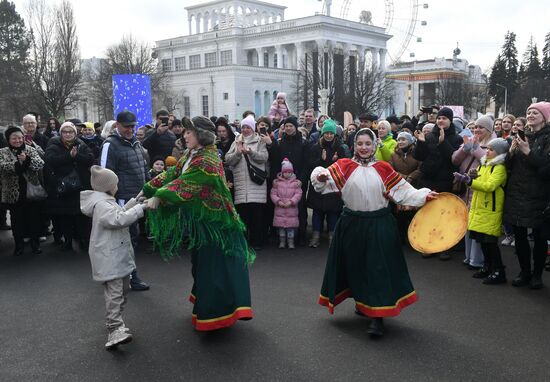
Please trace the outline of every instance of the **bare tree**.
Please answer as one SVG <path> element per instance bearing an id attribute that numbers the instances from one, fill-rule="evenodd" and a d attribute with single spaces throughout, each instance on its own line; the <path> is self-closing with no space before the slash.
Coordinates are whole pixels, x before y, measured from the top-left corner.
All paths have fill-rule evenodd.
<path id="1" fill-rule="evenodd" d="M 298 73 L 295 89 L 296 99 L 291 100 L 301 107 L 303 99 L 313 100 L 314 76 L 319 89 L 325 88 L 329 91 L 328 96 L 328 110 L 330 115 L 336 118 L 342 118 L 344 111 L 349 111 L 355 116 L 366 111 L 379 113 L 389 106 L 395 91 L 393 82 L 385 78 L 385 73 L 376 68 L 367 65 L 363 62 L 351 61 L 344 64 L 341 56 L 339 64 L 334 55 L 319 55 L 319 62 L 316 66 L 318 70 L 317 75 L 313 70 L 312 59 L 310 55 L 307 68 Z M 305 68 L 305 62 L 301 61 L 301 67 Z M 353 71 L 351 66 L 354 65 Z"/>
<path id="2" fill-rule="evenodd" d="M 52 8 L 46 4 L 45 0 L 30 0 L 27 5 L 27 10 L 31 35 L 30 69 L 31 85 L 31 93 L 38 108 L 43 114 L 52 115 L 59 117 L 63 116 L 65 109 L 71 108 L 77 100 L 76 93 L 80 80 L 80 53 L 73 9 L 71 3 L 65 0 L 60 4 Z"/>
<path id="3" fill-rule="evenodd" d="M 486 83 L 473 82 L 468 78 L 442 78 L 437 83 L 437 87 L 435 100 L 437 104 L 444 105 L 457 105 L 464 106 L 464 110 L 466 111 L 470 110 L 483 112 L 488 100 L 487 87 Z"/>

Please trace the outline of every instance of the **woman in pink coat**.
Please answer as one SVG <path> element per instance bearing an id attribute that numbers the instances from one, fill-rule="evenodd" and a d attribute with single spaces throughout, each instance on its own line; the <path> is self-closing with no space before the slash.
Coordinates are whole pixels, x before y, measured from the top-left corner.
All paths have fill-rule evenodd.
<path id="1" fill-rule="evenodd" d="M 288 249 L 294 249 L 294 236 L 295 230 L 299 225 L 299 219 L 298 204 L 302 196 L 301 182 L 297 180 L 293 170 L 293 164 L 286 158 L 284 158 L 281 167 L 281 173 L 278 174 L 276 180 L 274 180 L 270 195 L 271 199 L 275 206 L 274 213 L 273 227 L 279 228 L 279 240 L 280 238 L 279 248 L 284 249 L 288 238 Z"/>

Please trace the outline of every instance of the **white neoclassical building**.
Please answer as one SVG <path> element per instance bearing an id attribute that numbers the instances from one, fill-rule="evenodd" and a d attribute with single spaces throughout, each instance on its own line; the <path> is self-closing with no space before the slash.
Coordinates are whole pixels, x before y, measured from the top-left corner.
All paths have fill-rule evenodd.
<path id="1" fill-rule="evenodd" d="M 298 75 L 307 52 L 338 52 L 344 55 L 345 63 L 351 55 L 358 60 L 367 60 L 381 69 L 385 69 L 386 43 L 391 36 L 385 33 L 383 28 L 322 15 L 313 15 L 285 21 L 285 7 L 256 0 L 219 0 L 188 7 L 188 35 L 157 41 L 154 49 L 162 69 L 169 74 L 172 90 L 181 101 L 177 115 L 224 115 L 231 119 L 240 118 L 243 111 L 252 109 L 258 115 L 267 113 L 276 93 L 282 91 L 289 94 L 289 100 L 297 99 L 292 95 L 297 91 Z M 298 105 L 290 104 L 292 110 L 298 110 Z"/>

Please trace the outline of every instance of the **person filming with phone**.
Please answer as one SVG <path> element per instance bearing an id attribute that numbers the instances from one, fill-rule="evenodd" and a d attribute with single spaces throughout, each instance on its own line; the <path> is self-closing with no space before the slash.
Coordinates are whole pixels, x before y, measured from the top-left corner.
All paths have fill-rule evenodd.
<path id="1" fill-rule="evenodd" d="M 165 158 L 171 155 L 177 139 L 174 133 L 169 130 L 169 113 L 165 110 L 159 110 L 156 114 L 156 120 L 155 129 L 146 136 L 142 143 L 143 147 L 148 150 L 150 158 L 159 157 Z"/>

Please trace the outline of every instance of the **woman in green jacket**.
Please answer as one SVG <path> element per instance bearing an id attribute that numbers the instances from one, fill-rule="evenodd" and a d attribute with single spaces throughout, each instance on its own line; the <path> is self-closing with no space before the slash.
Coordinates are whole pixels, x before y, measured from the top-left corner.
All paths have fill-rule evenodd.
<path id="1" fill-rule="evenodd" d="M 488 143 L 486 155 L 481 158 L 481 163 L 477 170 L 472 170 L 467 174 L 454 173 L 455 179 L 466 183 L 473 191 L 472 201 L 469 213 L 468 226 L 471 238 L 479 242 L 484 256 L 484 265 L 482 269 L 473 274 L 473 278 L 483 278 L 483 283 L 488 285 L 506 283 L 505 269 L 498 244 L 498 239 L 501 234 L 502 219 L 504 204 L 504 186 L 508 177 L 504 163 L 509 146 L 507 141 L 502 138 L 495 138 Z"/>
<path id="2" fill-rule="evenodd" d="M 397 141 L 393 138 L 393 134 L 391 132 L 391 127 L 390 123 L 385 120 L 379 122 L 377 126 L 379 142 L 378 147 L 375 154 L 376 159 L 385 161 L 389 163 L 393 154 L 395 151 L 397 145 Z"/>

